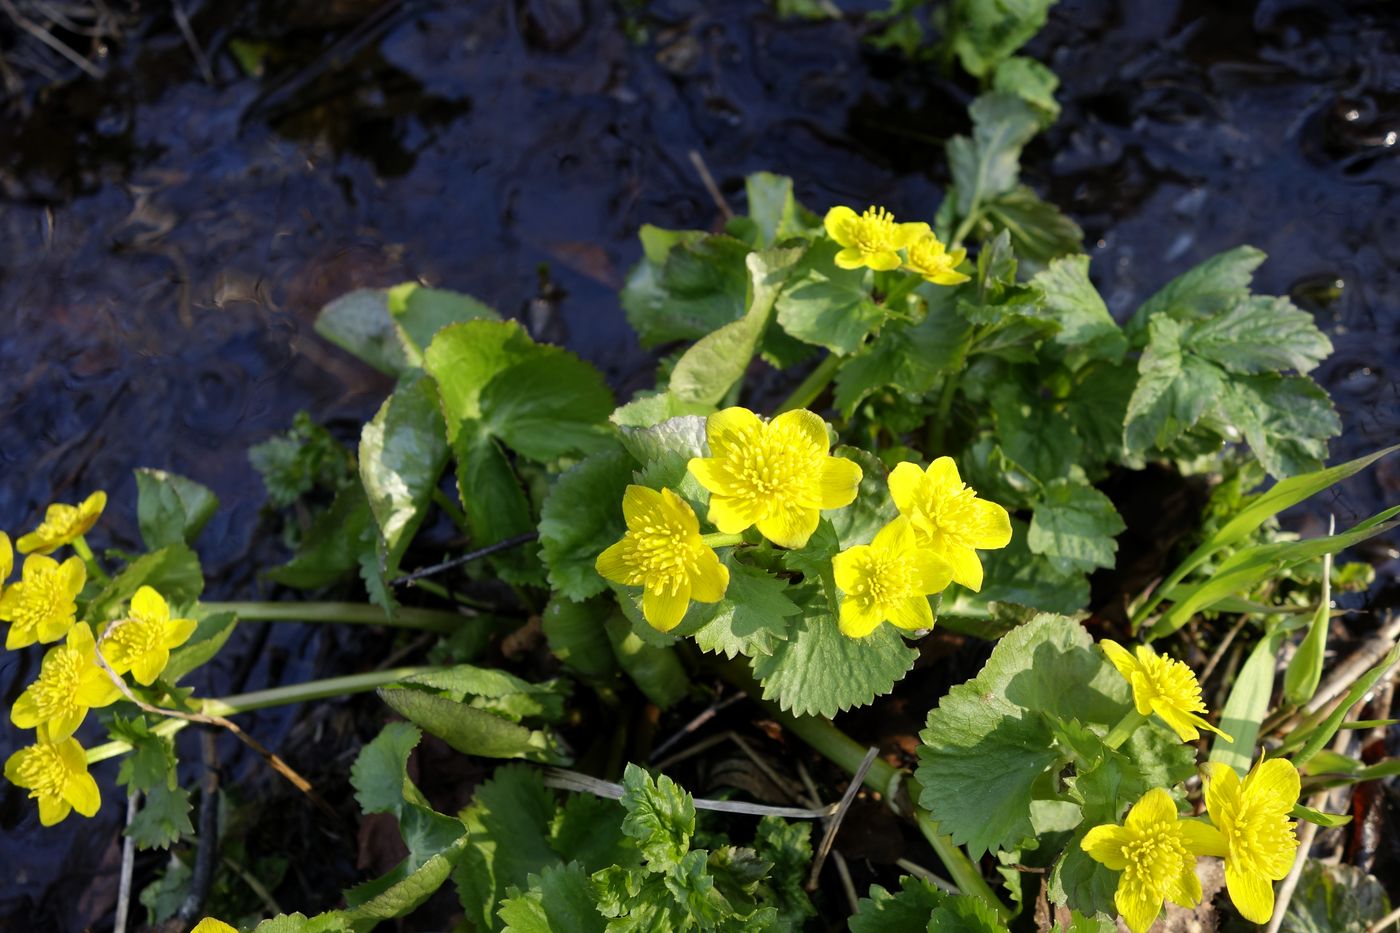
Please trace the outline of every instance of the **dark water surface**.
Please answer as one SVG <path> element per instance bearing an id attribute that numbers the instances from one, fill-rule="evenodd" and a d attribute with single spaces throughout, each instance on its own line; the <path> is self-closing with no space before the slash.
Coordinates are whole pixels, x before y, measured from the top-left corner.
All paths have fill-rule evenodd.
<path id="1" fill-rule="evenodd" d="M 734 206 L 742 208 L 742 175 L 762 168 L 789 174 L 809 207 L 880 202 L 907 219 L 932 218 L 945 177 L 941 140 L 964 128 L 969 88 L 862 44 L 857 23 L 781 22 L 757 2 L 658 2 L 629 26 L 621 5 L 597 1 L 186 3 L 217 80 L 206 84 L 174 23 L 157 14 L 110 56 L 108 77 L 46 90 L 28 115 L 0 111 L 0 526 L 15 534 L 32 526 L 45 503 L 105 487 L 113 498 L 95 544 L 136 547 L 134 466 L 159 466 L 213 487 L 224 503 L 200 544 L 213 598 L 266 596 L 256 567 L 281 558 L 259 518 L 264 491 L 244 452 L 305 408 L 349 439 L 389 386 L 315 336 L 310 325 L 321 304 L 353 287 L 417 280 L 470 292 L 598 364 L 621 394 L 650 383 L 653 361 L 628 331 L 615 292 L 638 255 L 637 226 L 712 227 L 719 216 L 686 155 L 698 150 Z M 1315 374 L 1333 394 L 1346 425 L 1333 457 L 1352 457 L 1400 439 L 1400 18 L 1384 3 L 1238 3 L 1064 0 L 1029 50 L 1061 75 L 1062 119 L 1026 152 L 1025 178 L 1084 226 L 1095 280 L 1120 317 L 1167 279 L 1220 250 L 1248 242 L 1270 253 L 1257 287 L 1290 295 L 1315 314 L 1337 351 Z M 40 832 L 32 804 L 6 783 L 0 799 L 0 929 L 74 930 L 110 921 L 121 803 L 110 764 L 96 767 L 106 803 L 98 818 Z M 245 626 L 219 661 L 193 681 L 208 696 L 364 668 L 362 635 Z M 1343 523 L 1398 497 L 1400 468 L 1393 459 L 1302 519 L 1314 531 L 1328 509 Z M 0 688 L 7 706 L 37 672 L 38 649 L 0 658 Z M 261 78 L 246 76 L 227 49 L 230 38 L 269 44 Z M 288 714 L 250 718 L 252 732 L 277 749 L 293 724 Z M 0 756 L 25 738 L 5 723 Z M 1372 549 L 1394 572 L 1394 550 Z"/>

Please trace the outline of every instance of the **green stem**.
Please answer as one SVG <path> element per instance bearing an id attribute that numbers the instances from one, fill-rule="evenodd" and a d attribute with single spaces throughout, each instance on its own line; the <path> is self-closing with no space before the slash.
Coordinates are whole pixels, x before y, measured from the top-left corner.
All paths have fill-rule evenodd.
<path id="1" fill-rule="evenodd" d="M 1000 900 L 975 865 L 950 837 L 938 831 L 938 825 L 918 803 L 919 787 L 914 777 L 877 757 L 866 773 L 863 784 L 880 793 L 891 806 L 895 806 L 901 784 L 907 787 L 912 818 L 962 892 L 982 899 L 997 910 L 1003 918 L 1009 919 L 1013 914 Z M 745 667 L 732 663 L 719 667 L 721 675 L 746 692 L 767 711 L 772 718 L 819 753 L 852 774 L 860 768 L 867 750 L 823 717 L 796 717 L 761 699 L 761 691 Z"/>
<path id="2" fill-rule="evenodd" d="M 961 246 L 965 237 L 970 233 L 973 226 L 980 217 L 980 206 L 975 199 L 967 215 L 962 220 L 956 229 L 951 242 L 948 246 L 948 252 L 955 250 Z"/>
<path id="3" fill-rule="evenodd" d="M 110 581 L 110 577 L 100 565 L 90 547 L 85 540 L 85 537 L 80 535 L 72 541 L 72 545 L 79 556 L 84 560 L 94 577 L 105 583 Z"/>
<path id="4" fill-rule="evenodd" d="M 442 669 L 428 666 L 398 668 L 312 681 L 221 698 L 193 701 L 198 711 L 207 715 L 227 716 L 277 706 L 366 692 L 411 676 Z M 87 750 L 87 761 L 91 764 L 123 754 L 131 750 L 131 744 L 121 741 L 112 741 Z M 168 718 L 153 727 L 152 732 L 167 737 L 175 734 L 191 723 L 188 719 Z"/>
<path id="5" fill-rule="evenodd" d="M 391 618 L 380 608 L 366 604 L 346 602 L 204 602 L 200 605 L 209 612 L 234 612 L 242 621 L 284 621 L 381 625 L 422 630 L 450 635 L 471 620 L 455 612 L 416 608 L 399 608 Z"/>
<path id="6" fill-rule="evenodd" d="M 1140 713 L 1134 708 L 1129 711 L 1110 731 L 1105 737 L 1104 744 L 1111 749 L 1117 749 L 1137 729 L 1146 722 L 1147 718 Z"/>
<path id="7" fill-rule="evenodd" d="M 409 585 L 422 590 L 449 602 L 456 602 L 474 609 L 486 612 L 499 612 L 499 608 L 461 593 L 425 579 L 413 580 Z"/>
<path id="8" fill-rule="evenodd" d="M 818 398 L 831 381 L 840 365 L 842 358 L 830 352 L 793 391 L 773 414 L 780 414 L 789 411 L 808 407 Z"/>
<path id="9" fill-rule="evenodd" d="M 701 536 L 701 540 L 708 546 L 712 548 L 726 547 L 737 545 L 743 542 L 743 538 L 742 534 L 709 533 Z"/>
<path id="10" fill-rule="evenodd" d="M 434 488 L 432 492 L 432 500 L 449 518 L 456 527 L 465 534 L 471 535 L 466 517 L 461 508 L 454 502 L 440 488 Z"/>

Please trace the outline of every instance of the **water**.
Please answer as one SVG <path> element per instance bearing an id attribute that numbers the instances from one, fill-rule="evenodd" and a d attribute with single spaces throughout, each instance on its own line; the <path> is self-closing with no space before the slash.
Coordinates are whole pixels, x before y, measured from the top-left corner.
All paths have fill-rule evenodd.
<path id="1" fill-rule="evenodd" d="M 268 593 L 255 568 L 280 557 L 259 514 L 264 493 L 243 452 L 306 408 L 348 440 L 386 392 L 386 382 L 318 339 L 310 325 L 321 304 L 351 288 L 413 279 L 470 292 L 598 364 L 621 394 L 650 383 L 654 360 L 629 334 L 615 294 L 638 250 L 637 226 L 712 227 L 720 216 L 686 155 L 698 150 L 729 200 L 742 210 L 742 175 L 761 168 L 790 174 L 809 207 L 880 202 L 906 217 L 932 216 L 945 178 L 940 140 L 963 129 L 969 89 L 919 65 L 865 49 L 852 23 L 782 22 L 759 4 L 724 0 L 654 3 L 637 21 L 603 0 L 518 0 L 508 3 L 186 3 L 216 79 L 207 84 L 173 22 L 153 12 L 132 40 L 112 46 L 106 79 L 80 81 L 36 95 L 32 115 L 0 121 L 0 470 L 0 528 L 29 528 L 46 502 L 105 487 L 113 497 L 97 545 L 136 546 L 134 466 L 166 467 L 210 485 L 224 503 L 200 545 L 213 596 L 250 599 Z M 1190 264 L 1242 242 L 1268 251 L 1258 289 L 1293 295 L 1332 337 L 1337 353 L 1314 374 L 1333 393 L 1346 425 L 1333 457 L 1352 457 L 1400 439 L 1400 164 L 1400 65 L 1395 14 L 1382 3 L 1220 5 L 1202 2 L 1064 0 L 1029 50 L 1061 75 L 1062 120 L 1027 150 L 1024 177 L 1085 227 L 1096 281 L 1119 316 Z M 110 920 L 120 805 L 110 765 L 98 768 L 107 803 L 98 818 L 39 832 L 29 802 L 7 784 L 0 795 L 0 889 L 0 926 L 74 931 Z M 248 626 L 197 686 L 211 695 L 363 668 L 364 636 Z M 1392 459 L 1298 521 L 1313 532 L 1333 510 L 1342 524 L 1398 498 L 1400 465 Z M 6 657 L 0 675 L 7 704 L 33 676 L 37 651 Z M 230 38 L 268 44 L 261 78 L 245 75 L 227 49 Z M 274 748 L 291 734 L 291 716 L 254 717 L 249 728 Z M 2 753 L 22 738 L 7 723 Z M 1394 573 L 1395 552 L 1372 549 Z"/>

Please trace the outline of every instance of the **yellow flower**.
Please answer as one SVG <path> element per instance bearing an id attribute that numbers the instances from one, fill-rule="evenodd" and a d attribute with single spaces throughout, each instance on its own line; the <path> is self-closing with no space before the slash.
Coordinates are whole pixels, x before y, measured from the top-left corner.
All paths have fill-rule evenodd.
<path id="1" fill-rule="evenodd" d="M 189 933 L 239 933 L 236 928 L 215 918 L 207 917 L 199 922 Z"/>
<path id="2" fill-rule="evenodd" d="M 628 530 L 622 539 L 604 550 L 596 560 L 596 570 L 606 579 L 629 586 L 644 586 L 643 616 L 652 627 L 664 632 L 673 628 L 683 619 L 690 601 L 715 602 L 723 597 L 729 582 L 729 570 L 719 560 L 714 550 L 703 542 L 694 510 L 679 496 L 669 489 L 658 491 L 639 485 L 629 485 L 623 498 L 623 511 Z"/>
<path id="3" fill-rule="evenodd" d="M 901 514 L 911 520 L 920 546 L 930 549 L 952 567 L 953 581 L 978 592 L 983 582 L 983 568 L 975 549 L 998 549 L 1006 546 L 1012 537 L 1008 511 L 998 504 L 978 498 L 975 491 L 963 484 L 952 458 L 938 457 L 925 471 L 908 462 L 898 464 L 888 478 L 890 493 Z"/>
<path id="4" fill-rule="evenodd" d="M 948 286 L 957 285 L 971 280 L 968 275 L 958 272 L 957 268 L 966 257 L 966 248 L 959 248 L 947 253 L 943 243 L 933 233 L 928 233 L 908 247 L 908 257 L 905 267 L 933 283 Z"/>
<path id="5" fill-rule="evenodd" d="M 91 629 L 85 624 L 77 624 L 71 629 L 66 643 L 50 650 L 43 659 L 40 676 L 16 701 L 11 712 L 11 721 L 21 728 L 35 728 L 44 723 L 50 738 L 56 741 L 70 737 L 81 723 L 89 710 L 112 704 L 120 695 L 120 690 L 96 660 L 95 642 Z"/>
<path id="6" fill-rule="evenodd" d="M 1201 698 L 1201 688 L 1194 674 L 1185 663 L 1159 655 L 1147 645 L 1136 646 L 1136 657 L 1114 641 L 1105 639 L 1100 641 L 1100 646 L 1110 661 L 1131 686 L 1137 713 L 1147 717 L 1155 712 L 1184 742 L 1198 739 L 1200 728 L 1215 732 L 1230 742 L 1234 739 L 1196 714 L 1208 712 Z"/>
<path id="7" fill-rule="evenodd" d="M 708 518 L 722 533 L 737 534 L 756 524 L 759 532 L 776 545 L 789 548 L 803 548 L 819 523 L 821 510 L 844 507 L 854 501 L 863 472 L 855 462 L 829 455 L 830 442 L 825 422 L 817 415 L 803 409 L 780 414 L 766 424 L 748 409 L 732 407 L 708 416 L 707 436 L 711 457 L 690 459 L 688 469 L 711 494 Z"/>
<path id="8" fill-rule="evenodd" d="M 927 596 L 942 590 L 952 581 L 951 567 L 932 553 L 918 548 L 913 530 L 908 520 L 901 516 L 880 530 L 870 545 L 856 545 L 840 553 L 832 559 L 835 583 L 844 592 L 840 603 L 839 628 L 843 634 L 855 638 L 867 636 L 883 621 L 888 620 L 898 628 L 914 631 L 930 629 L 935 621 Z"/>
<path id="9" fill-rule="evenodd" d="M 183 644 L 196 629 L 196 622 L 188 619 L 171 619 L 169 608 L 164 598 L 150 586 L 141 586 L 131 600 L 128 618 L 112 622 L 104 636 L 100 651 L 117 674 L 131 671 L 139 684 L 146 685 L 152 684 L 168 664 L 170 650 Z"/>
<path id="10" fill-rule="evenodd" d="M 76 597 L 86 581 L 86 569 L 81 559 L 74 555 L 61 564 L 46 556 L 34 555 L 26 558 L 23 568 L 21 581 L 7 588 L 0 598 L 0 619 L 12 623 L 6 638 L 6 648 L 13 650 L 38 642 L 47 643 L 61 639 L 73 625 L 76 617 Z"/>
<path id="11" fill-rule="evenodd" d="M 34 531 L 20 537 L 17 543 L 18 550 L 26 555 L 32 552 L 45 555 L 85 534 L 97 521 L 105 507 L 107 497 L 105 492 L 97 491 L 90 495 L 78 506 L 56 503 L 48 506 L 44 520 Z"/>
<path id="12" fill-rule="evenodd" d="M 896 223 L 891 213 L 883 208 L 871 207 L 859 216 L 850 207 L 838 206 L 829 210 L 824 219 L 825 230 L 831 238 L 844 248 L 835 255 L 835 264 L 844 269 L 867 267 L 879 271 L 898 269 L 902 261 L 898 251 L 909 246 L 930 231 L 927 223 Z"/>
<path id="13" fill-rule="evenodd" d="M 30 791 L 28 797 L 38 799 L 41 825 L 50 826 L 62 820 L 74 809 L 84 816 L 93 817 L 100 805 L 100 794 L 95 780 L 88 774 L 86 756 L 82 747 L 72 737 L 51 742 L 40 729 L 39 739 L 35 745 L 20 749 L 10 756 L 4 766 L 4 776 L 13 783 Z"/>
<path id="14" fill-rule="evenodd" d="M 1206 806 L 1210 817 L 1223 836 L 1224 850 L 1216 853 L 1224 856 L 1226 883 L 1231 899 L 1243 917 L 1257 924 L 1265 924 L 1270 920 L 1274 907 L 1274 894 L 1271 882 L 1283 879 L 1291 869 L 1298 844 L 1289 814 L 1300 796 L 1300 776 L 1291 762 L 1283 759 L 1271 759 L 1257 763 L 1242 782 L 1231 766 L 1221 763 L 1207 764 Z"/>
<path id="15" fill-rule="evenodd" d="M 1166 789 L 1158 788 L 1148 792 L 1132 807 L 1122 825 L 1110 824 L 1093 827 L 1080 842 L 1081 849 L 1111 870 L 1121 872 L 1115 894 L 1115 906 L 1130 930 L 1136 933 L 1146 931 L 1158 916 L 1165 900 L 1187 907 L 1193 907 L 1201 900 L 1202 892 L 1195 870 L 1196 857 L 1218 851 L 1222 843 L 1218 830 L 1202 822 L 1179 819 L 1175 803 Z"/>

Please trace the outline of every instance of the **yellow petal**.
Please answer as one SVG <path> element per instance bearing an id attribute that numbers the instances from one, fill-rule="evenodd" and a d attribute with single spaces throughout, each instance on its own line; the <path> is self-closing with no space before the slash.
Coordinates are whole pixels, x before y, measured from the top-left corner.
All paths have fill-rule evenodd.
<path id="1" fill-rule="evenodd" d="M 1231 900 L 1242 916 L 1253 923 L 1266 924 L 1272 916 L 1274 904 L 1274 892 L 1271 882 L 1259 875 L 1242 871 L 1228 860 L 1225 871 L 1227 889 Z"/>
<path id="2" fill-rule="evenodd" d="M 99 667 L 96 667 L 85 673 L 76 692 L 76 698 L 79 703 L 90 708 L 101 708 L 114 702 L 121 695 L 120 690 L 108 675 Z"/>
<path id="3" fill-rule="evenodd" d="M 959 265 L 966 259 L 967 251 L 965 247 L 960 247 L 948 253 L 950 265 L 955 268 Z"/>
<path id="4" fill-rule="evenodd" d="M 808 410 L 798 409 L 778 414 L 770 423 L 770 429 L 793 434 L 808 442 L 813 447 L 825 453 L 830 447 L 830 439 L 826 424 L 820 416 Z"/>
<path id="5" fill-rule="evenodd" d="M 169 609 L 165 599 L 152 587 L 143 585 L 137 591 L 130 601 L 130 613 L 132 617 L 163 624 L 169 619 Z"/>
<path id="6" fill-rule="evenodd" d="M 1149 702 L 1150 707 L 1166 725 L 1174 731 L 1183 742 L 1192 742 L 1199 738 L 1198 726 L 1204 722 L 1198 717 L 1180 710 L 1169 701 L 1160 697 L 1154 697 Z M 1138 692 L 1137 678 L 1143 675 L 1136 675 L 1134 684 L 1135 696 Z"/>
<path id="7" fill-rule="evenodd" d="M 922 594 L 931 594 L 942 592 L 952 581 L 952 568 L 948 563 L 929 551 L 923 550 L 916 552 L 912 558 L 916 584 Z"/>
<path id="8" fill-rule="evenodd" d="M 633 580 L 632 574 L 633 570 L 631 559 L 633 544 L 630 539 L 624 538 L 605 549 L 598 557 L 595 563 L 595 569 L 604 579 L 623 584 L 632 584 Z"/>
<path id="9" fill-rule="evenodd" d="M 915 541 L 911 523 L 907 518 L 900 516 L 883 526 L 876 534 L 870 545 L 877 552 L 886 553 L 901 554 L 915 550 Z"/>
<path id="10" fill-rule="evenodd" d="M 84 561 L 75 555 L 66 559 L 58 569 L 62 576 L 61 580 L 66 594 L 70 597 L 76 597 L 81 591 L 86 581 L 87 570 Z"/>
<path id="11" fill-rule="evenodd" d="M 872 609 L 863 608 L 853 599 L 843 599 L 840 605 L 838 626 L 842 634 L 854 638 L 868 637 L 883 620 L 878 612 Z"/>
<path id="12" fill-rule="evenodd" d="M 876 271 L 889 271 L 899 268 L 903 261 L 897 252 L 889 251 L 883 251 L 867 255 L 863 264 Z M 838 266 L 840 257 L 838 253 Z"/>
<path id="13" fill-rule="evenodd" d="M 929 224 L 925 222 L 911 222 L 907 223 L 900 223 L 895 225 L 895 238 L 894 243 L 897 248 L 907 248 L 931 232 Z"/>
<path id="14" fill-rule="evenodd" d="M 1011 541 L 1012 529 L 1007 510 L 999 504 L 981 499 L 973 499 L 973 522 L 965 531 L 974 547 L 981 549 L 999 549 L 1005 547 Z"/>
<path id="15" fill-rule="evenodd" d="M 3 768 L 4 777 L 16 786 L 25 787 L 29 786 L 20 783 L 20 768 L 24 760 L 33 750 L 33 746 L 22 748 L 13 753 L 7 758 Z"/>
<path id="16" fill-rule="evenodd" d="M 858 216 L 854 210 L 846 206 L 839 205 L 830 209 L 825 216 L 823 224 L 827 234 L 839 244 L 843 246 L 847 245 L 846 228 L 853 220 L 857 220 Z"/>
<path id="17" fill-rule="evenodd" d="M 662 496 L 662 509 L 667 525 L 673 528 L 678 529 L 686 536 L 698 535 L 699 531 L 698 521 L 692 508 L 686 500 L 669 488 L 663 488 L 661 492 Z"/>
<path id="18" fill-rule="evenodd" d="M 41 825 L 46 827 L 55 825 L 63 820 L 72 810 L 71 805 L 66 801 L 58 797 L 40 796 L 38 800 Z"/>
<path id="19" fill-rule="evenodd" d="M 971 280 L 968 275 L 955 271 L 941 271 L 929 276 L 929 280 L 936 284 L 947 286 L 954 286 Z"/>
<path id="20" fill-rule="evenodd" d="M 163 648 L 156 648 L 146 652 L 134 660 L 131 670 L 136 681 L 144 686 L 149 686 L 157 679 L 169 661 L 169 651 Z"/>
<path id="21" fill-rule="evenodd" d="M 940 456 L 932 462 L 927 471 L 927 475 L 932 487 L 932 493 L 935 498 L 939 498 L 943 496 L 960 490 L 963 484 L 955 462 L 950 456 Z"/>
<path id="22" fill-rule="evenodd" d="M 1191 854 L 1197 856 L 1207 856 L 1224 857 L 1228 849 L 1227 841 L 1219 829 L 1207 823 L 1194 819 L 1180 820 L 1180 828 L 1185 839 L 1186 847 Z"/>
<path id="23" fill-rule="evenodd" d="M 92 817 L 100 807 L 100 794 L 98 786 L 92 776 L 84 771 L 78 774 L 71 775 L 66 783 L 64 794 L 64 798 L 77 812 L 86 817 Z"/>
<path id="24" fill-rule="evenodd" d="M 855 500 L 863 474 L 862 468 L 853 461 L 838 457 L 826 457 L 821 464 L 818 481 L 819 500 L 817 504 L 822 509 L 837 509 L 849 505 Z"/>
<path id="25" fill-rule="evenodd" d="M 1131 682 L 1133 674 L 1140 670 L 1140 666 L 1132 654 L 1115 641 L 1108 639 L 1102 639 L 1098 644 L 1109 661 L 1124 678 Z"/>
<path id="26" fill-rule="evenodd" d="M 62 638 L 69 632 L 75 621 L 74 609 L 62 614 L 51 614 L 40 620 L 37 627 L 37 638 L 40 643 L 47 643 L 57 641 Z"/>
<path id="27" fill-rule="evenodd" d="M 1243 795 L 1245 799 L 1260 805 L 1288 813 L 1297 802 L 1300 794 L 1300 780 L 1298 770 L 1287 759 L 1276 758 L 1260 762 L 1243 781 Z"/>
<path id="28" fill-rule="evenodd" d="M 688 470 L 696 479 L 702 487 L 714 494 L 731 496 L 741 489 L 734 481 L 733 476 L 726 467 L 726 461 L 719 458 L 692 458 L 688 463 Z"/>
<path id="29" fill-rule="evenodd" d="M 1212 820 L 1218 824 L 1233 822 L 1240 809 L 1241 782 L 1237 773 L 1227 764 L 1212 761 L 1204 766 L 1207 779 L 1205 790 L 1207 810 Z"/>
<path id="30" fill-rule="evenodd" d="M 916 510 L 918 504 L 924 497 L 925 473 L 916 464 L 909 462 L 900 462 L 889 474 L 888 485 L 891 496 L 900 513 L 907 516 Z"/>
<path id="31" fill-rule="evenodd" d="M 712 495 L 709 502 L 708 519 L 724 534 L 738 534 L 755 524 L 762 514 L 763 504 L 752 499 Z"/>
<path id="32" fill-rule="evenodd" d="M 1200 902 L 1202 895 L 1201 885 L 1195 870 L 1195 859 L 1183 859 L 1181 870 L 1173 877 L 1167 880 L 1164 892 L 1167 900 L 1185 907 L 1194 907 Z"/>
<path id="33" fill-rule="evenodd" d="M 714 550 L 708 548 L 701 552 L 696 561 L 696 570 L 691 579 L 692 590 L 691 598 L 700 602 L 710 603 L 718 601 L 724 597 L 730 578 L 729 570 L 719 559 Z"/>
<path id="34" fill-rule="evenodd" d="M 237 929 L 217 919 L 208 917 L 201 920 L 189 933 L 238 933 Z"/>
<path id="35" fill-rule="evenodd" d="M 1176 822 L 1178 813 L 1177 808 L 1169 793 L 1164 788 L 1154 788 L 1146 793 L 1130 810 L 1125 820 L 1125 827 L 1130 831 L 1140 827 L 1150 826 L 1160 822 Z"/>
<path id="36" fill-rule="evenodd" d="M 889 621 L 897 627 L 909 631 L 921 631 L 931 629 L 934 624 L 934 617 L 928 598 L 923 595 L 900 601 L 891 607 Z"/>
<path id="37" fill-rule="evenodd" d="M 706 428 L 707 439 L 712 457 L 723 458 L 732 448 L 748 446 L 754 434 L 763 431 L 763 423 L 751 410 L 735 406 L 712 414 L 707 417 Z"/>
<path id="38" fill-rule="evenodd" d="M 668 586 L 645 589 L 643 600 L 643 616 L 653 628 L 663 632 L 669 631 L 679 624 L 686 614 L 692 589 L 688 583 L 681 583 L 674 588 Z"/>
<path id="39" fill-rule="evenodd" d="M 84 531 L 91 528 L 94 523 L 104 510 L 107 502 L 107 494 L 100 490 L 89 495 L 79 506 L 79 512 L 86 527 Z"/>
<path id="40" fill-rule="evenodd" d="M 11 710 L 10 718 L 12 723 L 22 729 L 29 729 L 34 728 L 39 724 L 40 716 L 36 702 L 30 690 L 25 690 L 15 702 Z"/>
<path id="41" fill-rule="evenodd" d="M 820 520 L 820 512 L 816 509 L 802 507 L 796 504 L 779 503 L 773 514 L 759 520 L 756 524 L 760 533 L 771 542 L 782 547 L 793 549 L 803 548 L 814 532 Z"/>
<path id="42" fill-rule="evenodd" d="M 953 580 L 975 592 L 979 592 L 983 581 L 983 568 L 975 549 L 969 546 L 953 544 L 948 546 L 938 554 L 951 566 Z"/>
<path id="43" fill-rule="evenodd" d="M 80 725 L 85 717 L 86 709 L 81 707 L 71 707 L 55 714 L 47 721 L 49 738 L 55 741 L 69 739 Z"/>
<path id="44" fill-rule="evenodd" d="M 1124 922 L 1133 933 L 1145 933 L 1157 919 L 1162 907 L 1163 899 L 1161 895 L 1144 887 L 1127 885 L 1123 882 L 1126 875 L 1120 881 L 1115 894 L 1115 905 Z"/>
<path id="45" fill-rule="evenodd" d="M 659 491 L 637 484 L 630 484 L 625 491 L 622 505 L 625 523 L 629 529 L 649 523 L 649 518 L 662 507 L 663 497 Z"/>
<path id="46" fill-rule="evenodd" d="M 36 554 L 26 558 L 22 572 L 22 578 L 23 582 L 29 582 L 42 576 L 46 576 L 56 571 L 59 566 L 57 561 L 44 555 Z M 24 548 L 21 543 L 20 549 L 23 553 Z"/>
<path id="47" fill-rule="evenodd" d="M 1123 853 L 1124 844 L 1132 837 L 1123 827 L 1112 823 L 1091 828 L 1081 841 L 1080 846 L 1090 857 L 1114 871 L 1121 871 L 1127 866 L 1127 860 Z"/>
<path id="48" fill-rule="evenodd" d="M 861 568 L 866 557 L 872 549 L 869 545 L 855 545 L 835 555 L 832 559 L 833 574 L 836 585 L 844 592 L 852 592 L 860 581 L 861 573 Z"/>
<path id="49" fill-rule="evenodd" d="M 197 622 L 191 619 L 173 619 L 167 625 L 163 643 L 165 648 L 174 649 L 184 644 L 197 629 Z"/>
<path id="50" fill-rule="evenodd" d="M 3 589 L 13 570 L 13 549 L 9 535 L 0 530 L 0 589 Z"/>

